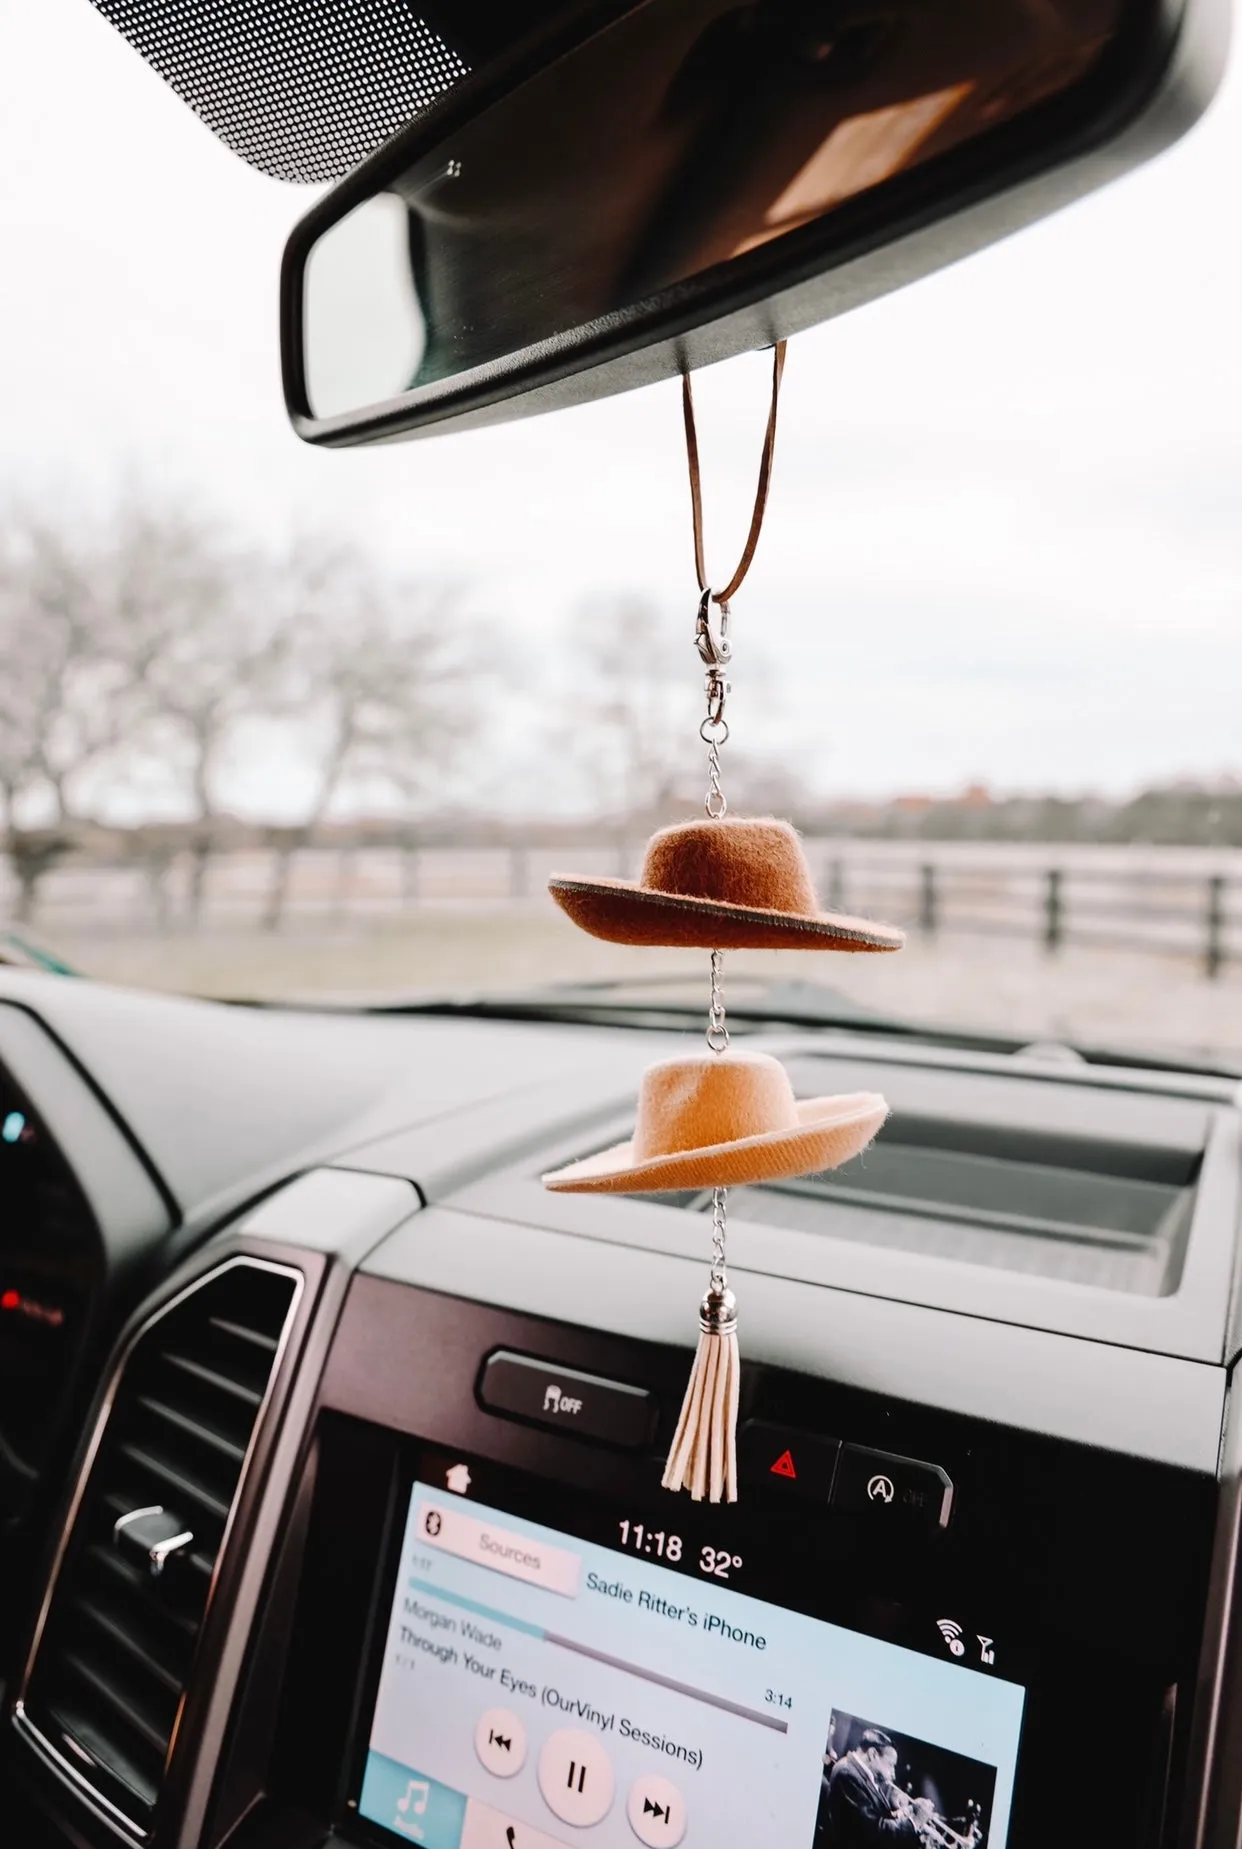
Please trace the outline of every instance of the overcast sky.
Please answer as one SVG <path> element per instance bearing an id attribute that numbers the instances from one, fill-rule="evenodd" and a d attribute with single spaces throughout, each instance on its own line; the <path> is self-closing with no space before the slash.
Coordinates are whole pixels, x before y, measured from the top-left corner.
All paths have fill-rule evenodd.
<path id="1" fill-rule="evenodd" d="M 740 713 L 748 745 L 802 750 L 809 782 L 840 793 L 953 788 L 977 776 L 1002 789 L 1125 789 L 1159 776 L 1242 773 L 1242 79 L 1234 75 L 1206 121 L 1171 154 L 1075 208 L 950 271 L 799 338 L 791 348 L 772 508 L 756 568 L 735 607 Z M 225 150 L 84 0 L 0 0 L 0 487 L 55 496 L 71 508 L 103 505 L 125 479 L 149 481 L 279 539 L 300 528 L 340 529 L 406 566 L 474 579 L 476 605 L 497 614 L 518 639 L 512 677 L 534 691 L 553 639 L 583 599 L 621 589 L 651 595 L 689 635 L 695 602 L 677 391 L 672 384 L 550 417 L 368 453 L 312 453 L 288 431 L 279 386 L 274 293 L 283 238 L 314 195 L 261 177 Z M 766 359 L 752 356 L 702 375 L 700 395 L 708 485 L 709 561 L 735 552 L 744 529 L 766 392 Z M 748 657 L 764 661 L 763 683 L 745 696 Z"/>

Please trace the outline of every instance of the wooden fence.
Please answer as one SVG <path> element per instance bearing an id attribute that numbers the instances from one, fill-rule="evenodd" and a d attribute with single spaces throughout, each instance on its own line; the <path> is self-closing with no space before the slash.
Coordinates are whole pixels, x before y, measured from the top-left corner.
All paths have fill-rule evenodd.
<path id="1" fill-rule="evenodd" d="M 925 941 L 949 934 L 1009 937 L 1037 943 L 1051 955 L 1068 945 L 1194 958 L 1208 978 L 1215 979 L 1230 960 L 1242 958 L 1242 870 L 1232 874 L 1177 866 L 1144 868 L 1114 864 L 1062 864 L 1050 858 L 1047 865 L 1023 867 L 992 863 L 982 854 L 975 862 L 939 862 L 930 855 L 909 866 L 837 854 L 830 860 L 823 890 L 829 907 L 889 916 Z"/>
<path id="2" fill-rule="evenodd" d="M 890 919 L 928 943 L 951 936 L 1009 937 L 1040 945 L 1051 955 L 1068 945 L 1136 951 L 1195 960 L 1209 979 L 1242 958 L 1242 852 L 1119 847 L 898 843 L 808 841 L 808 854 L 825 906 Z M 641 843 L 596 843 L 580 847 L 310 848 L 294 856 L 280 928 L 341 928 L 398 917 L 415 909 L 537 908 L 549 871 L 569 869 L 636 877 L 641 859 Z M 69 857 L 47 874 L 25 928 L 34 933 L 245 931 L 263 929 L 277 870 L 273 853 L 257 848 L 224 853 L 210 862 L 196 915 L 189 856 L 158 863 Z M 9 869 L 0 862 L 0 921 L 16 925 L 16 886 Z"/>

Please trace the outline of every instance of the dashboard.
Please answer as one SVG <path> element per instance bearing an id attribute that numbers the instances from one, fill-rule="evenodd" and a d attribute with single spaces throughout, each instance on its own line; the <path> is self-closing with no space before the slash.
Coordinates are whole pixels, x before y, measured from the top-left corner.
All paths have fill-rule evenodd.
<path id="1" fill-rule="evenodd" d="M 1239 1098 L 1229 1077 L 989 1052 L 840 1029 L 756 1034 L 806 1091 L 882 1089 L 893 1115 L 870 1155 L 830 1174 L 738 1194 L 730 1242 L 743 1352 L 739 1503 L 715 1509 L 660 1490 L 661 1465 L 682 1396 L 709 1202 L 692 1193 L 633 1199 L 548 1195 L 538 1175 L 627 1134 L 639 1072 L 675 1035 L 620 1027 L 234 1008 L 6 971 L 0 981 L 0 1644 L 0 1835 L 30 1848 L 291 1849 L 420 1843 L 431 1849 L 833 1849 L 898 1840 L 935 1849 L 1222 1849 L 1242 1832 L 1236 1611 L 1240 1447 L 1229 1388 L 1238 1350 Z"/>

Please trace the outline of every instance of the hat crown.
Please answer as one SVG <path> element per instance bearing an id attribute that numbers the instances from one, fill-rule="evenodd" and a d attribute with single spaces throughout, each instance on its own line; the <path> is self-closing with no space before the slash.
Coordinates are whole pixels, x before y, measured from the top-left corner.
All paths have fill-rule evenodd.
<path id="1" fill-rule="evenodd" d="M 667 894 L 688 896 L 746 907 L 807 916 L 817 913 L 816 896 L 801 841 L 791 824 L 774 818 L 720 818 L 679 824 L 657 832 L 648 844 L 641 880 L 643 888 Z"/>
<path id="2" fill-rule="evenodd" d="M 771 1056 L 754 1053 L 701 1054 L 664 1060 L 648 1068 L 643 1077 L 632 1149 L 635 1162 L 786 1131 L 796 1127 L 798 1119 L 792 1087 L 784 1067 Z"/>

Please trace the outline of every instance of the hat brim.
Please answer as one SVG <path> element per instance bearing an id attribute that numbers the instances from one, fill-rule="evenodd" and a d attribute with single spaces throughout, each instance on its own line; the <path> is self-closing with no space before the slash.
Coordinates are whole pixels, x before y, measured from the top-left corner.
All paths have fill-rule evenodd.
<path id="1" fill-rule="evenodd" d="M 801 1100 L 795 1105 L 798 1123 L 786 1129 L 636 1161 L 632 1139 L 542 1176 L 543 1185 L 551 1191 L 641 1193 L 744 1185 L 814 1173 L 837 1167 L 861 1152 L 874 1137 L 887 1117 L 887 1102 L 877 1093 L 863 1093 Z"/>
<path id="2" fill-rule="evenodd" d="M 897 927 L 848 915 L 830 913 L 798 914 L 690 895 L 664 893 L 627 881 L 553 875 L 547 884 L 552 897 L 578 928 L 602 940 L 643 946 L 718 949 L 769 949 L 792 948 L 865 952 L 895 951 L 904 945 L 904 933 Z"/>

